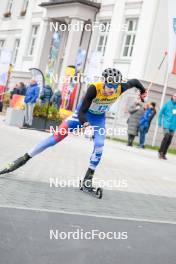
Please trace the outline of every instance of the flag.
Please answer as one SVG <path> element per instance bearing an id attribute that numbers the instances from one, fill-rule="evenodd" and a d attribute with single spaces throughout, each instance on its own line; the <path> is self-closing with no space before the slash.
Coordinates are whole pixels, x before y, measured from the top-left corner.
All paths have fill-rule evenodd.
<path id="1" fill-rule="evenodd" d="M 169 73 L 176 74 L 176 0 L 168 0 L 168 9 L 169 27 L 169 53 L 168 51 L 169 59 Z"/>
<path id="2" fill-rule="evenodd" d="M 0 73 L 0 85 L 6 85 L 8 74 L 7 72 L 2 72 L 4 73 Z"/>
<path id="3" fill-rule="evenodd" d="M 41 93 L 45 85 L 45 80 L 43 72 L 39 69 L 37 68 L 29 68 L 29 72 L 30 71 L 32 75 L 32 79 L 34 79 L 38 84 L 40 90 L 40 94 Z"/>

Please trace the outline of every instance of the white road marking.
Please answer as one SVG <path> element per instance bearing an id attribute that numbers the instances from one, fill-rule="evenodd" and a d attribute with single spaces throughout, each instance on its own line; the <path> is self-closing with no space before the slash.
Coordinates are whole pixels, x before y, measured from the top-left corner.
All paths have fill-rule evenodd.
<path id="1" fill-rule="evenodd" d="M 25 210 L 29 211 L 53 213 L 62 214 L 74 215 L 81 216 L 86 216 L 91 217 L 102 218 L 116 220 L 132 221 L 143 222 L 154 223 L 165 224 L 169 224 L 176 225 L 176 222 L 172 221 L 168 221 L 152 220 L 144 218 L 137 218 L 119 217 L 114 216 L 100 215 L 86 213 L 72 212 L 71 212 L 59 210 L 53 210 L 37 208 L 19 207 L 14 206 L 0 205 L 0 210 L 1 208 L 6 209 L 10 209 Z"/>

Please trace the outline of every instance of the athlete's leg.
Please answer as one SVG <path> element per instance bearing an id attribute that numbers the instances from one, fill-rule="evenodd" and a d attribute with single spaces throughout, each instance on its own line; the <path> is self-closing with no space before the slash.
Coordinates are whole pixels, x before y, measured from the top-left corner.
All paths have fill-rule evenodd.
<path id="1" fill-rule="evenodd" d="M 0 170 L 0 174 L 8 173 L 13 171 L 17 169 L 23 165 L 31 158 L 42 152 L 46 149 L 52 146 L 53 146 L 65 138 L 68 134 L 69 128 L 70 130 L 70 131 L 75 128 L 81 126 L 78 120 L 72 120 L 70 117 L 70 119 L 65 121 L 59 126 L 58 131 L 53 135 L 43 140 L 33 148 L 21 157 L 14 161 L 8 164 L 7 165 L 4 169 Z"/>
<path id="2" fill-rule="evenodd" d="M 90 159 L 90 164 L 84 179 L 84 185 L 89 188 L 93 187 L 92 186 L 92 179 L 96 168 L 100 162 L 103 152 L 104 143 L 106 135 L 105 134 L 105 117 L 103 116 L 93 116 L 93 117 L 88 115 L 88 119 L 91 125 L 94 129 L 94 149 Z"/>
<path id="3" fill-rule="evenodd" d="M 94 134 L 94 149 L 90 159 L 89 169 L 90 167 L 94 171 L 100 162 L 103 152 L 104 143 L 105 139 L 105 129 L 102 127 L 97 126 L 95 129 Z"/>
<path id="4" fill-rule="evenodd" d="M 76 118 L 74 113 L 70 118 L 66 119 L 59 127 L 57 132 L 55 132 L 55 134 L 47 138 L 42 141 L 29 151 L 28 152 L 29 156 L 32 157 L 33 157 L 42 152 L 46 149 L 56 144 L 61 141 L 68 136 L 68 131 L 72 132 L 73 129 L 81 127 L 81 125 L 77 117 Z"/>
<path id="5" fill-rule="evenodd" d="M 47 138 L 42 141 L 29 151 L 28 152 L 29 156 L 32 157 L 33 157 L 42 152 L 46 149 L 56 144 L 61 141 L 68 136 L 68 131 L 72 132 L 74 129 L 82 127 L 78 119 L 77 113 L 74 113 L 71 117 L 67 118 L 64 122 L 62 122 L 58 129 L 58 131 L 54 133 L 55 134 Z"/>
<path id="6" fill-rule="evenodd" d="M 68 133 L 68 131 L 69 127 L 67 122 L 63 122 L 58 128 L 58 132 L 57 132 L 49 137 L 43 140 L 35 146 L 30 150 L 27 152 L 30 157 L 33 157 L 44 151 L 46 149 L 52 146 L 53 146 L 67 137 Z"/>

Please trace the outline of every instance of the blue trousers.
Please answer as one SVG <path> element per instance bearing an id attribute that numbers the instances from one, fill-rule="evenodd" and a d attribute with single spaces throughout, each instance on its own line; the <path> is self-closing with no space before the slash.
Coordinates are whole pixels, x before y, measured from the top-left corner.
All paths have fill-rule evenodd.
<path id="1" fill-rule="evenodd" d="M 90 162 L 89 167 L 93 170 L 95 170 L 98 165 L 100 161 L 102 156 L 105 138 L 106 137 L 105 132 L 105 114 L 97 115 L 87 112 L 86 115 L 87 119 L 90 124 L 94 129 L 94 133 L 93 138 L 94 145 L 92 154 L 90 158 Z M 69 131 L 73 132 L 74 129 L 82 127 L 78 119 L 77 112 L 75 112 L 72 116 L 64 121 L 59 127 L 58 132 L 43 140 L 28 152 L 28 154 L 32 157 L 33 157 L 50 147 L 53 146 L 67 137 Z"/>
<path id="2" fill-rule="evenodd" d="M 140 132 L 140 146 L 143 147 L 144 147 L 146 135 L 148 131 L 148 128 L 142 127 L 141 126 L 139 130 Z"/>

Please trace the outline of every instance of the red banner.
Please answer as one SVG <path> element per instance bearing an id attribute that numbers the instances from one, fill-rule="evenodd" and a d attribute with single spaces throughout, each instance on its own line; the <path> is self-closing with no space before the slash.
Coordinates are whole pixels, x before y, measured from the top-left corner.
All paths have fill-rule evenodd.
<path id="1" fill-rule="evenodd" d="M 24 100 L 25 96 L 15 94 L 15 96 L 14 94 L 10 103 L 10 107 L 14 108 L 15 109 L 23 109 L 24 107 Z"/>
<path id="2" fill-rule="evenodd" d="M 5 90 L 5 86 L 1 85 L 0 86 L 0 102 L 3 101 L 3 94 Z"/>
<path id="3" fill-rule="evenodd" d="M 71 67 L 67 67 L 66 71 L 66 75 L 65 82 L 63 85 L 62 90 L 62 101 L 61 108 L 63 108 L 67 110 L 71 110 L 72 112 L 73 108 L 75 99 L 78 87 L 78 83 L 72 80 L 75 75 L 75 68 Z"/>
<path id="4" fill-rule="evenodd" d="M 175 52 L 175 57 L 173 65 L 172 74 L 176 74 L 176 54 Z"/>

